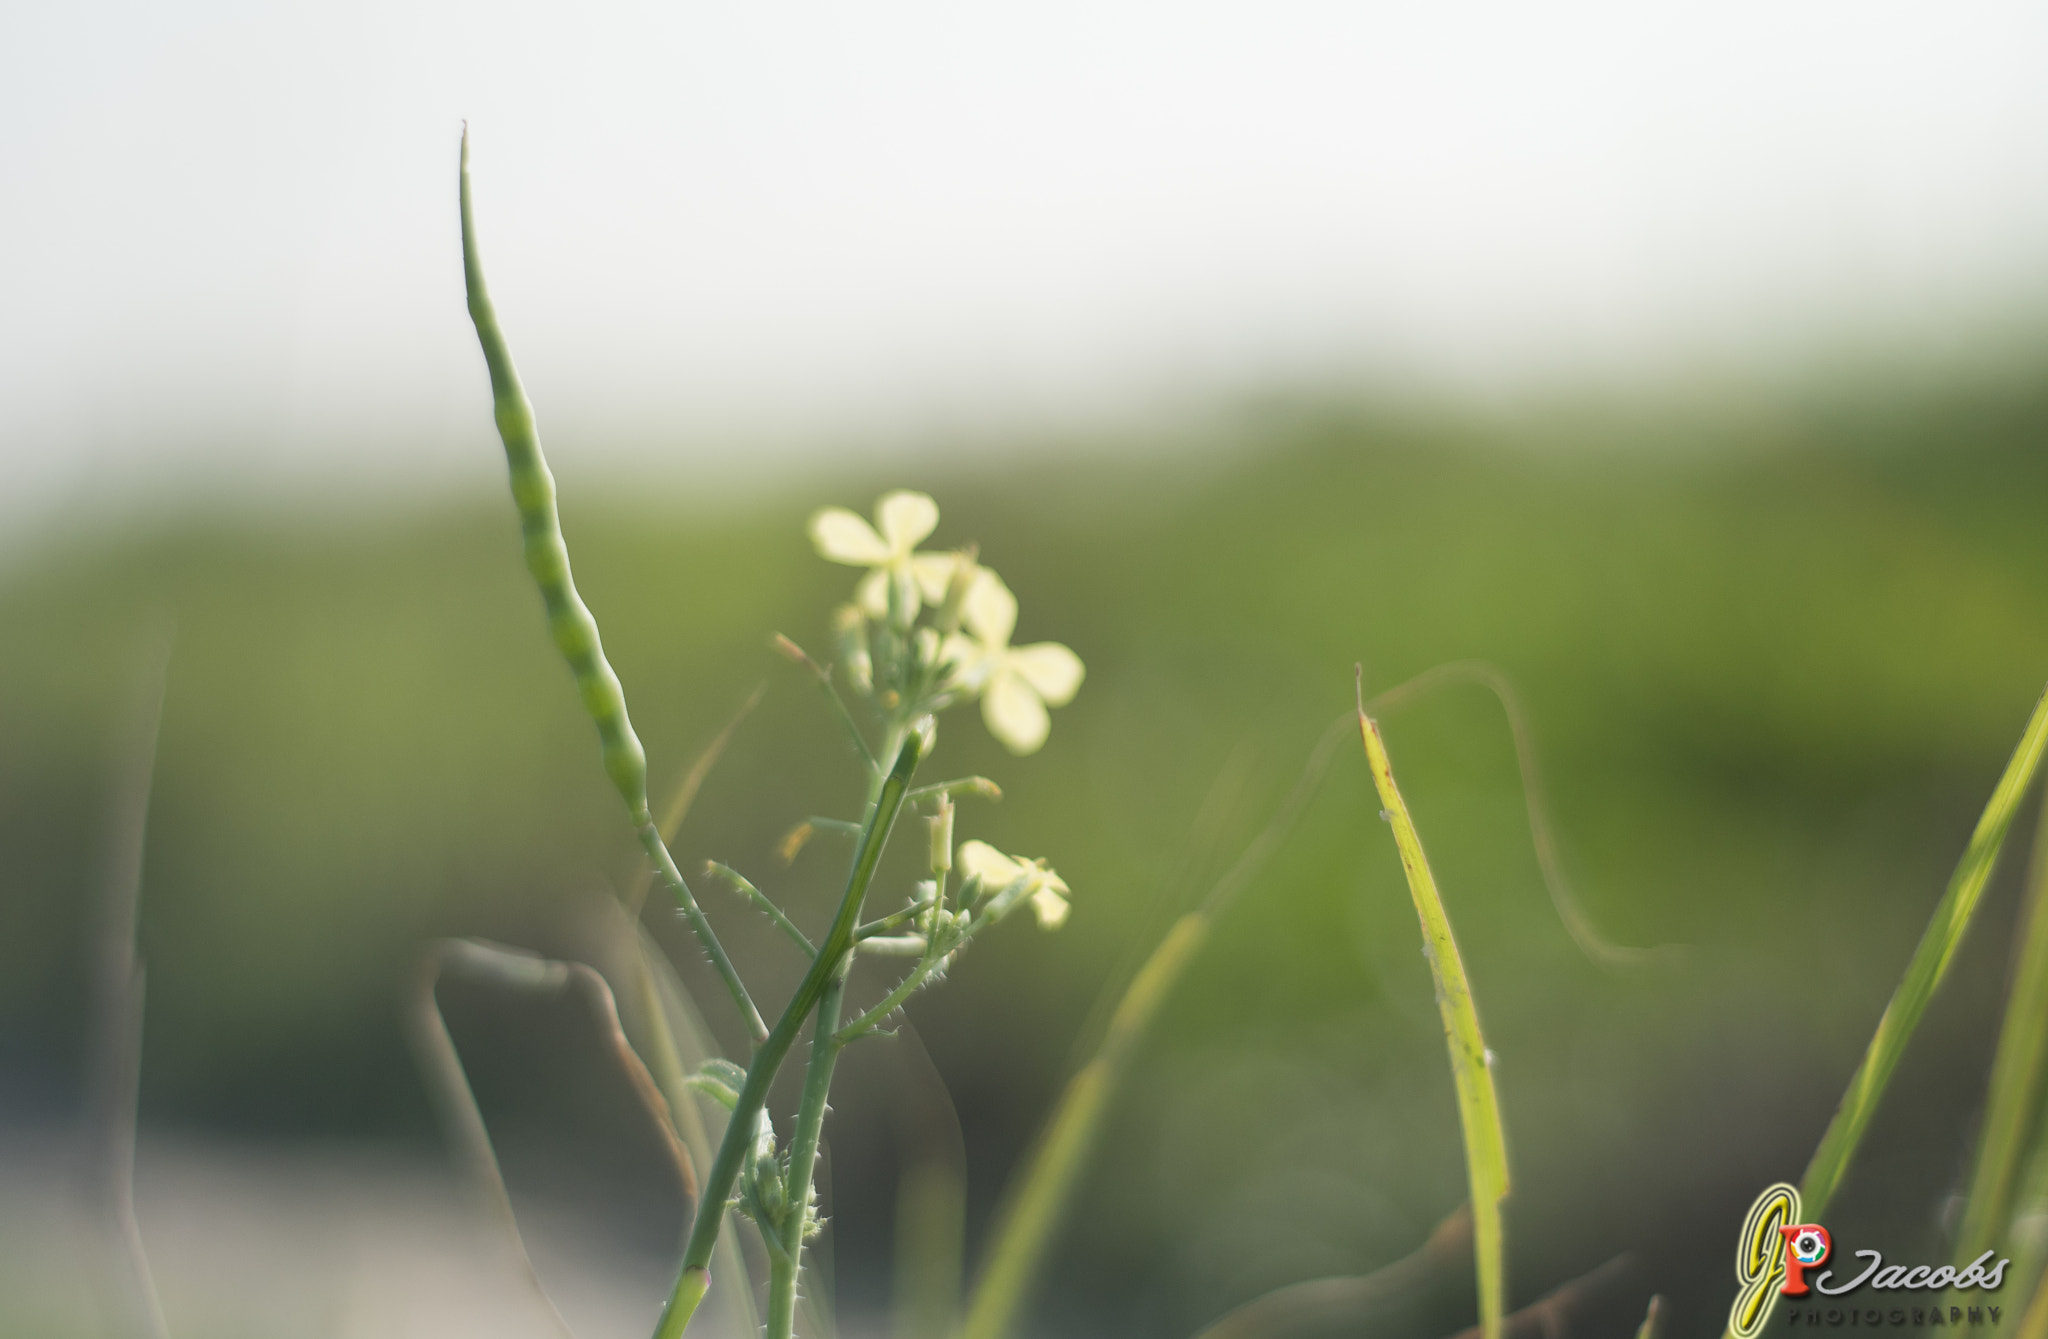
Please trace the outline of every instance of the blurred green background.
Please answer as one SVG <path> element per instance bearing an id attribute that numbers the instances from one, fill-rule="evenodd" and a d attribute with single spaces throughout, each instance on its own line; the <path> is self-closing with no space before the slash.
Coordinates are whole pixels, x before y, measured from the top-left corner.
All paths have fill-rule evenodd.
<path id="1" fill-rule="evenodd" d="M 810 472 L 748 495 L 588 484 L 561 458 L 566 533 L 661 786 L 669 785 L 758 683 L 768 685 L 675 844 L 685 870 L 717 857 L 751 874 L 811 926 L 827 915 L 837 859 L 809 851 L 785 872 L 772 847 L 793 821 L 856 804 L 858 779 L 816 695 L 766 644 L 778 630 L 825 653 L 825 621 L 852 574 L 814 558 L 801 529 L 810 510 L 912 485 L 939 499 L 938 545 L 974 541 L 1021 598 L 1020 639 L 1068 642 L 1090 673 L 1040 755 L 1009 759 L 967 710 L 942 722 L 938 769 L 998 777 L 1008 798 L 963 810 L 961 834 L 1051 859 L 1075 890 L 1072 921 L 1056 936 L 1013 923 L 909 1011 L 958 1108 L 969 1156 L 971 1242 L 1112 993 L 1174 915 L 1205 891 L 1275 810 L 1324 727 L 1350 706 L 1355 661 L 1374 692 L 1446 660 L 1486 658 L 1525 695 L 1566 865 L 1589 916 L 1617 942 L 1685 947 L 1653 969 L 1597 967 L 1567 937 L 1538 878 L 1505 720 L 1483 692 L 1453 687 L 1386 720 L 1391 749 L 1444 888 L 1494 1050 L 1516 1181 L 1509 1212 L 1513 1298 L 1522 1303 L 1624 1251 L 1635 1271 L 1588 1313 L 1588 1332 L 1630 1332 L 1650 1291 L 1669 1295 L 1675 1336 L 1717 1334 L 1728 1302 L 1728 1238 L 1758 1189 L 1801 1170 L 2048 672 L 2048 397 L 2030 359 L 2013 374 L 1606 402 L 1490 414 L 1274 398 L 1142 446 L 1076 437 L 988 464 Z M 151 524 L 59 538 L 10 559 L 0 585 L 0 1098 L 8 1130 L 62 1130 L 81 1100 L 86 950 L 115 752 L 152 619 L 176 617 L 139 932 L 150 970 L 142 1158 L 160 1136 L 252 1149 L 386 1147 L 431 1168 L 439 1143 L 398 1027 L 397 992 L 424 937 L 472 933 L 559 954 L 588 951 L 592 901 L 636 876 L 636 852 L 519 563 L 510 502 L 483 496 L 405 511 L 180 510 Z M 1186 1336 L 1237 1302 L 1290 1280 L 1366 1270 L 1409 1252 L 1464 1193 L 1455 1107 L 1412 910 L 1360 756 L 1346 746 L 1294 837 L 1235 905 L 1144 1047 L 1033 1310 L 1039 1333 Z M 448 1007 L 519 1196 L 555 1197 L 661 1279 L 681 1221 L 649 1142 L 573 1016 L 453 992 Z M 2009 855 L 1949 986 L 1912 1050 L 1830 1225 L 1899 1259 L 1935 1256 L 1944 1204 L 1964 1170 L 2004 985 L 2017 856 Z M 856 1049 L 829 1129 L 833 1275 L 848 1328 L 881 1323 L 907 1100 L 906 1039 Z M 787 950 L 718 888 L 700 888 L 745 968 L 772 983 L 795 978 Z M 741 1041 L 679 925 L 648 915 L 727 1045 Z M 1462 1274 L 1410 1322 L 1415 1335 L 1451 1333 L 1471 1314 Z"/>

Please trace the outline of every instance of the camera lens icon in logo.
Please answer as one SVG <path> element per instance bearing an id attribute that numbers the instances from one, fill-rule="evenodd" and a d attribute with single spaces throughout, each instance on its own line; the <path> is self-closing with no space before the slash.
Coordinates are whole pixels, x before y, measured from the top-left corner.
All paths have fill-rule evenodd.
<path id="1" fill-rule="evenodd" d="M 1784 1276 L 1780 1291 L 1784 1294 L 1798 1296 L 1806 1294 L 1808 1290 L 1804 1271 L 1817 1267 L 1827 1259 L 1831 1249 L 1831 1238 L 1826 1228 L 1817 1224 L 1791 1224 L 1778 1228 L 1784 1243 Z"/>

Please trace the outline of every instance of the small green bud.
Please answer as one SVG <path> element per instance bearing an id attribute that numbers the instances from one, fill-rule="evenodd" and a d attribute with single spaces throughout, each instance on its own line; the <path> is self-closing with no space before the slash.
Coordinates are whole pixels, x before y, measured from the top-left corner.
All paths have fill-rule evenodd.
<path id="1" fill-rule="evenodd" d="M 930 837 L 930 868 L 934 875 L 943 877 L 952 867 L 953 824 L 954 806 L 951 796 L 941 794 L 936 813 L 927 819 Z"/>
<path id="2" fill-rule="evenodd" d="M 730 1111 L 736 1107 L 739 1093 L 746 1080 L 746 1071 L 732 1061 L 721 1058 L 714 1058 L 685 1080 L 686 1086 L 711 1098 Z"/>

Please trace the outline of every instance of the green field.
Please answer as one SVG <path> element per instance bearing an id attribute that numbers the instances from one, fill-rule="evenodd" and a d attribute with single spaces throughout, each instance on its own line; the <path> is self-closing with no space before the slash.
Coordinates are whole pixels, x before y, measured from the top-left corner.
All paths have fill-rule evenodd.
<path id="1" fill-rule="evenodd" d="M 1363 665 L 1369 692 L 1446 661 L 1483 658 L 1509 674 L 1528 705 L 1564 860 L 1588 916 L 1616 942 L 1683 947 L 1646 969 L 1591 964 L 1561 926 L 1537 873 L 1508 729 L 1491 697 L 1457 687 L 1386 719 L 1388 739 L 1457 928 L 1492 1048 L 1516 1181 L 1507 1226 L 1515 1303 L 1630 1251 L 1637 1266 L 1593 1331 L 1630 1334 L 1650 1291 L 1670 1297 L 1674 1336 L 1718 1334 L 1729 1298 L 1728 1239 L 1763 1184 L 1799 1175 L 2048 672 L 2048 397 L 2019 379 L 1738 399 L 1709 411 L 1644 403 L 1484 416 L 1271 404 L 1133 453 L 1082 443 L 995 466 L 816 472 L 746 501 L 599 492 L 556 450 L 576 568 L 664 790 L 758 683 L 769 685 L 675 845 L 686 870 L 716 857 L 776 886 L 801 922 L 829 915 L 837 857 L 780 867 L 771 850 L 792 822 L 857 806 L 861 783 L 810 686 L 767 646 L 779 630 L 827 655 L 826 619 L 848 576 L 810 554 L 804 516 L 902 484 L 938 497 L 941 544 L 976 540 L 1022 601 L 1019 639 L 1068 642 L 1090 673 L 1040 755 L 1009 760 L 965 711 L 942 724 L 944 770 L 998 774 L 1008 795 L 962 831 L 1051 857 L 1076 894 L 1062 933 L 1006 927 L 909 1014 L 957 1102 L 969 1149 L 972 1237 L 1102 1013 L 1099 1002 L 1268 819 Z M 85 939 L 113 748 L 150 619 L 167 607 L 176 623 L 140 932 L 151 971 L 143 1124 L 274 1140 L 434 1141 L 393 1003 L 420 939 L 470 933 L 572 955 L 588 944 L 591 901 L 636 874 L 636 851 L 519 562 L 511 506 L 499 497 L 379 518 L 224 511 L 43 547 L 0 573 L 0 1113 L 44 1122 L 78 1101 Z M 1184 1337 L 1247 1296 L 1302 1277 L 1356 1273 L 1408 1253 L 1465 1194 L 1454 1100 L 1409 898 L 1362 756 L 1346 750 L 1290 843 L 1235 906 L 1145 1047 L 1034 1312 L 1046 1333 Z M 1937 1258 L 1942 1205 L 1964 1176 L 2006 979 L 2018 860 L 2010 858 L 1829 1219 L 1900 1258 Z M 476 1054 L 478 1095 L 503 1126 L 511 1176 L 573 1181 L 663 1251 L 679 1227 L 625 1106 L 561 1019 L 458 999 L 450 1018 Z M 832 1127 L 833 1247 L 839 1304 L 853 1318 L 885 1303 L 902 1088 L 886 1041 L 854 1054 Z M 734 899 L 699 888 L 738 956 L 775 982 L 797 967 Z M 1402 1324 L 1419 1339 L 1468 1323 L 1469 1270 Z M 717 987 L 677 923 L 655 926 L 717 1026 Z"/>

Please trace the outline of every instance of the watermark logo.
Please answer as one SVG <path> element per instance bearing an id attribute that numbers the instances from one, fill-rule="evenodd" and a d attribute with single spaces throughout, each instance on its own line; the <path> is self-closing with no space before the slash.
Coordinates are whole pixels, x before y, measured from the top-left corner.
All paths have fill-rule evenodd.
<path id="1" fill-rule="evenodd" d="M 1965 1267 L 1886 1265 L 1879 1250 L 1861 1248 L 1852 1253 L 1861 1266 L 1846 1281 L 1835 1282 L 1836 1270 L 1824 1268 L 1834 1256 L 1834 1242 L 1827 1227 L 1804 1221 L 1798 1189 L 1782 1183 L 1766 1188 L 1749 1210 L 1738 1238 L 1735 1269 L 1739 1290 L 1730 1314 L 1729 1332 L 1736 1339 L 1752 1339 L 1763 1330 L 1781 1296 L 1804 1300 L 1816 1293 L 1830 1299 L 1866 1288 L 1876 1291 L 1913 1290 L 1931 1292 L 1999 1289 L 2009 1261 L 1988 1250 Z M 1872 1298 L 1859 1305 L 1841 1305 L 1823 1311 L 1793 1306 L 1787 1317 L 1790 1324 L 1926 1326 L 1999 1324 L 2003 1309 L 1997 1305 L 1952 1306 L 1894 1306 L 1868 1305 L 1889 1299 Z"/>
<path id="2" fill-rule="evenodd" d="M 1832 1244 L 1828 1230 L 1816 1224 L 1791 1224 L 1777 1229 L 1784 1242 L 1783 1281 L 1779 1290 L 1782 1295 L 1804 1295 L 1810 1290 L 1804 1278 L 1804 1271 L 1824 1263 L 1831 1252 Z M 1794 1214 L 1798 1212 L 1795 1191 Z"/>
<path id="3" fill-rule="evenodd" d="M 1799 1225 L 1800 1197 L 1797 1188 L 1781 1182 L 1766 1189 L 1753 1204 L 1743 1224 L 1737 1247 L 1736 1268 L 1739 1290 L 1730 1315 L 1729 1330 L 1735 1339 L 1754 1339 L 1768 1321 L 1780 1293 L 1779 1288 L 1788 1281 L 1788 1241 L 1784 1230 L 1808 1225 Z M 1808 1289 L 1801 1276 L 1798 1289 L 1802 1294 Z"/>

